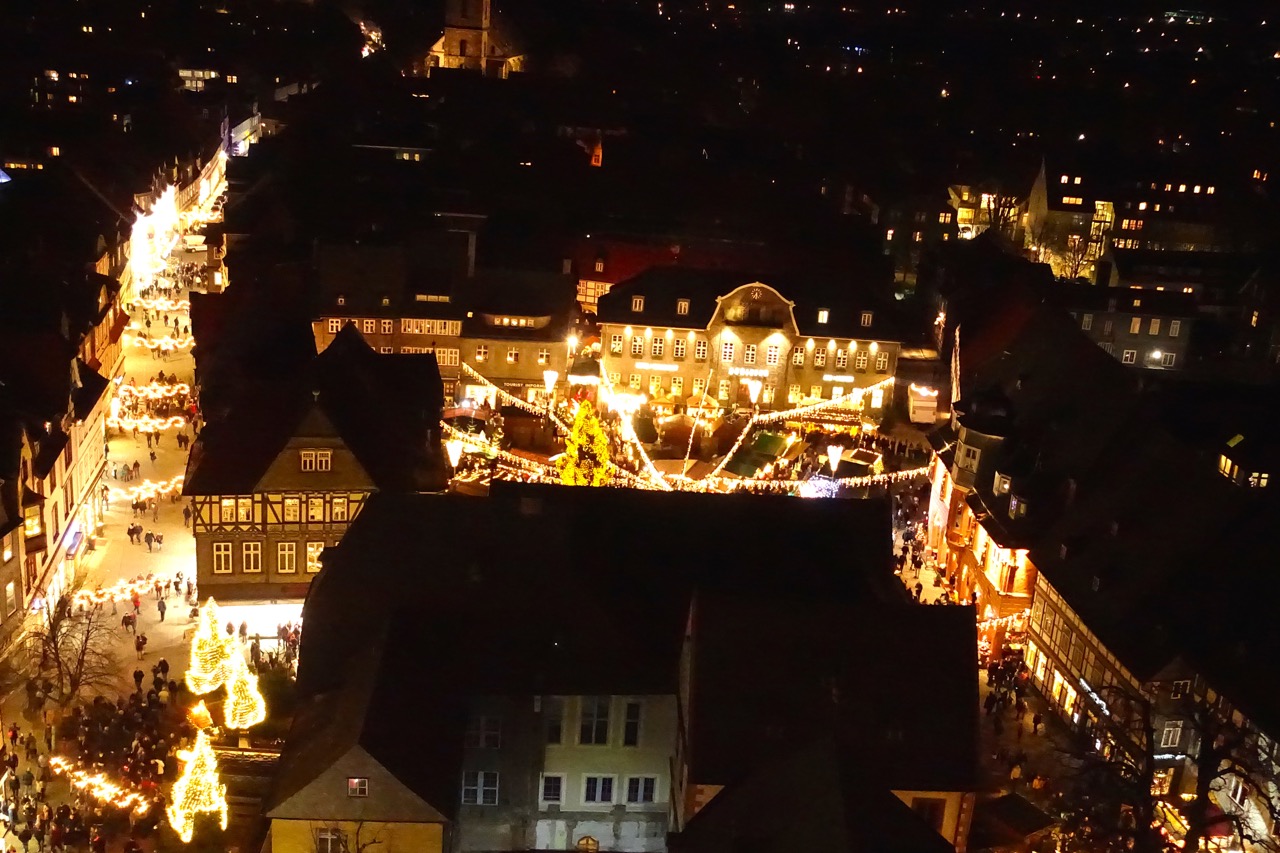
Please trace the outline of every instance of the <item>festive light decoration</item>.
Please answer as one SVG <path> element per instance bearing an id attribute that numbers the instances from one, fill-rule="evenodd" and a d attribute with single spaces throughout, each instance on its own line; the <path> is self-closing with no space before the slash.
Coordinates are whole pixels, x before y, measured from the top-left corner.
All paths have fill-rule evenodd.
<path id="1" fill-rule="evenodd" d="M 827 447 L 828 461 L 833 474 L 837 472 L 843 452 L 843 446 L 836 444 L 832 444 Z"/>
<path id="2" fill-rule="evenodd" d="M 534 405 L 511 394 L 495 384 L 479 373 L 467 363 L 463 362 L 461 366 L 464 372 L 470 377 L 493 389 L 498 397 L 507 403 L 535 415 L 548 417 L 561 432 L 567 433 L 570 429 L 559 417 L 545 408 Z"/>
<path id="3" fill-rule="evenodd" d="M 204 729 L 212 726 L 213 722 L 211 713 L 202 699 L 188 711 L 188 718 L 193 725 L 198 729 Z"/>
<path id="4" fill-rule="evenodd" d="M 156 483 L 145 479 L 142 484 L 127 489 L 111 486 L 108 493 L 111 500 L 124 500 L 131 503 L 135 500 L 148 499 L 169 495 L 176 491 L 180 492 L 185 476 L 180 474 L 169 480 Z"/>
<path id="5" fill-rule="evenodd" d="M 198 730 L 192 749 L 179 751 L 177 755 L 184 765 L 182 774 L 173 787 L 171 797 L 172 804 L 166 809 L 169 823 L 184 843 L 189 843 L 193 839 L 196 814 L 218 814 L 221 828 L 225 830 L 228 823 L 228 809 L 225 786 L 219 780 L 217 760 L 205 730 Z"/>
<path id="6" fill-rule="evenodd" d="M 109 427 L 127 430 L 137 429 L 141 432 L 153 433 L 173 429 L 183 429 L 187 424 L 186 418 L 179 416 L 174 416 L 164 419 L 146 415 L 140 417 L 120 416 L 116 415 L 107 418 L 106 423 Z"/>
<path id="7" fill-rule="evenodd" d="M 134 300 L 134 305 L 160 313 L 184 312 L 189 310 L 190 306 L 189 300 L 172 300 L 165 297 L 150 299 L 140 299 Z"/>
<path id="8" fill-rule="evenodd" d="M 190 336 L 175 337 L 171 336 L 153 340 L 139 336 L 134 336 L 131 341 L 125 344 L 126 346 L 145 347 L 151 350 L 161 350 L 170 352 L 181 349 L 185 350 L 195 345 L 194 337 Z"/>
<path id="9" fill-rule="evenodd" d="M 117 395 L 123 398 L 135 397 L 145 399 L 159 399 L 190 394 L 190 386 L 184 383 L 173 384 L 152 382 L 148 385 L 138 386 L 127 384 L 120 385 L 117 390 Z"/>
<path id="10" fill-rule="evenodd" d="M 85 606 L 94 606 L 112 601 L 130 601 L 135 594 L 140 597 L 154 591 L 156 581 L 166 584 L 172 585 L 174 577 L 148 575 L 129 581 L 120 581 L 110 587 L 91 590 L 82 589 L 77 591 L 73 598 L 73 603 L 76 607 Z"/>
<path id="11" fill-rule="evenodd" d="M 137 790 L 125 787 L 112 781 L 101 773 L 84 769 L 64 757 L 55 755 L 49 757 L 49 767 L 53 772 L 67 777 L 68 782 L 73 789 L 83 792 L 102 804 L 133 811 L 137 816 L 144 816 L 152 805 L 153 800 Z"/>
<path id="12" fill-rule="evenodd" d="M 186 683 L 194 695 L 205 695 L 226 683 L 232 672 L 232 659 L 238 652 L 235 638 L 224 633 L 220 627 L 216 602 L 211 596 L 199 612 L 199 623 L 192 641 L 189 667 L 185 677 Z"/>
<path id="13" fill-rule="evenodd" d="M 227 698 L 224 707 L 227 728 L 233 730 L 245 730 L 266 720 L 266 707 L 264 699 L 258 689 L 258 677 L 250 672 L 242 654 L 233 654 L 230 667 L 231 672 L 227 682 Z"/>
<path id="14" fill-rule="evenodd" d="M 588 403 L 579 406 L 573 425 L 566 438 L 564 452 L 557 461 L 561 482 L 566 485 L 581 486 L 602 486 L 607 482 L 609 469 L 609 449 L 608 440 L 594 407 Z"/>
<path id="15" fill-rule="evenodd" d="M 1025 609 L 1017 613 L 1002 617 L 979 620 L 977 624 L 978 630 L 984 630 L 995 627 L 1012 625 L 1016 626 L 1024 624 L 1029 615 L 1029 609 Z"/>
<path id="16" fill-rule="evenodd" d="M 451 468 L 456 469 L 459 463 L 465 447 L 464 443 L 457 438 L 448 440 L 444 444 Z"/>
<path id="17" fill-rule="evenodd" d="M 787 410 L 766 413 L 758 416 L 754 420 L 758 423 L 771 423 L 783 420 L 791 420 L 801 418 L 807 415 L 815 414 L 833 407 L 845 406 L 852 403 L 860 402 L 862 398 L 876 390 L 885 388 L 894 383 L 894 377 L 888 377 L 872 385 L 854 389 L 842 396 Z"/>

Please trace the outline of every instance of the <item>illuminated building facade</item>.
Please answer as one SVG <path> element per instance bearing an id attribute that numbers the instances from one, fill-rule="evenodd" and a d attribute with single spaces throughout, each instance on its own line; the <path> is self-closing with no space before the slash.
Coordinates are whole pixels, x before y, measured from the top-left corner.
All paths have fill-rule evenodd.
<path id="1" fill-rule="evenodd" d="M 487 76 L 505 78 L 511 73 L 523 70 L 525 58 L 507 37 L 500 21 L 493 19 L 490 0 L 447 0 L 445 7 L 445 27 L 442 36 L 434 45 L 421 66 L 415 66 L 414 73 L 424 73 L 429 75 L 432 68 L 476 70 Z"/>
<path id="2" fill-rule="evenodd" d="M 886 313 L 869 305 L 852 304 L 848 297 L 813 297 L 796 288 L 794 302 L 771 285 L 740 273 L 667 267 L 655 268 L 615 286 L 600 299 L 598 313 L 602 366 L 613 387 L 648 395 L 651 405 L 671 410 L 706 394 L 722 405 L 775 410 L 843 396 L 857 389 L 875 385 L 895 375 L 900 346 Z M 877 419 L 891 398 L 878 388 L 865 400 L 866 414 Z"/>
<path id="3" fill-rule="evenodd" d="M 372 492 L 380 490 L 431 491 L 443 488 L 445 479 L 439 443 L 440 382 L 434 359 L 426 355 L 380 355 L 369 348 L 350 325 L 314 362 L 310 375 L 300 380 L 272 381 L 242 390 L 232 401 L 225 416 L 206 425 L 193 447 L 182 492 L 192 503 L 198 579 L 203 591 L 223 602 L 301 598 L 321 567 L 321 551 L 338 543 Z"/>

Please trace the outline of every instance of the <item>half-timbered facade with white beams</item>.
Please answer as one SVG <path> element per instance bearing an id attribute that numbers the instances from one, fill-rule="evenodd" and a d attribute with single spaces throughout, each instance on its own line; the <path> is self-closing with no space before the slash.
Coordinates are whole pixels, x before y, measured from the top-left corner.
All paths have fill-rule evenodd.
<path id="1" fill-rule="evenodd" d="M 438 428 L 442 402 L 440 377 L 432 355 L 377 355 L 352 327 L 316 358 L 312 374 L 284 384 L 273 382 L 245 391 L 221 422 L 209 424 L 194 446 L 183 494 L 191 500 L 193 533 L 196 539 L 197 577 L 202 592 L 223 601 L 259 601 L 301 598 L 320 567 L 322 550 L 338 543 L 373 491 L 439 491 L 445 483 Z"/>

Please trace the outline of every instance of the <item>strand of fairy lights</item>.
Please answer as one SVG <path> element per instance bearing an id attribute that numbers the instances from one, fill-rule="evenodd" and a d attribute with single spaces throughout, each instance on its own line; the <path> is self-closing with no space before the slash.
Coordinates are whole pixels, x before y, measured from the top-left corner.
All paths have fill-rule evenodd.
<path id="1" fill-rule="evenodd" d="M 190 300 L 183 299 L 175 301 L 165 297 L 159 297 L 152 299 L 145 298 L 135 300 L 134 304 L 145 309 L 162 313 L 173 312 L 184 312 L 190 310 Z"/>
<path id="2" fill-rule="evenodd" d="M 545 407 L 536 406 L 509 393 L 479 373 L 467 363 L 463 362 L 461 366 L 468 376 L 477 380 L 487 387 L 493 389 L 498 396 L 505 402 L 523 410 L 536 415 L 549 417 L 558 429 L 567 434 L 569 430 L 568 426 L 555 415 Z"/>
<path id="3" fill-rule="evenodd" d="M 66 776 L 71 787 L 87 794 L 100 803 L 131 810 L 138 816 L 146 815 L 154 801 L 139 791 L 123 787 L 99 772 L 92 772 L 79 766 L 60 756 L 49 757 L 49 766 L 55 773 Z"/>
<path id="4" fill-rule="evenodd" d="M 753 415 L 749 420 L 730 450 L 710 473 L 707 477 L 715 477 L 727 466 L 739 449 L 753 427 L 758 424 L 766 424 L 803 417 L 823 411 L 830 408 L 851 403 L 860 403 L 864 396 L 877 390 L 883 389 L 894 382 L 893 376 L 869 386 L 851 389 L 848 393 L 831 399 L 786 410 Z"/>
<path id="5" fill-rule="evenodd" d="M 126 489 L 113 486 L 109 488 L 108 495 L 111 500 L 126 500 L 130 502 L 141 499 L 148 499 L 169 495 L 176 491 L 180 492 L 185 475 L 180 474 L 169 480 L 157 482 L 145 480 L 139 485 Z"/>
<path id="6" fill-rule="evenodd" d="M 559 481 L 558 471 L 552 466 L 536 462 L 501 449 L 491 442 L 460 430 L 442 422 L 442 427 L 445 435 L 461 441 L 478 452 L 494 454 L 498 459 L 530 472 L 547 478 L 547 481 Z M 653 490 L 654 486 L 644 481 L 613 463 L 608 462 L 611 473 L 634 487 Z"/>
<path id="7" fill-rule="evenodd" d="M 137 429 L 141 432 L 153 433 L 173 429 L 184 429 L 188 421 L 182 416 L 173 416 L 166 418 L 159 418 L 148 415 L 138 417 L 114 415 L 106 418 L 106 426 L 126 430 Z"/>
<path id="8" fill-rule="evenodd" d="M 190 349 L 195 343 L 194 338 L 190 336 L 175 337 L 169 336 L 156 340 L 147 339 L 140 336 L 135 336 L 129 345 L 136 347 L 144 347 L 150 350 L 162 350 L 168 352 Z"/>
<path id="9" fill-rule="evenodd" d="M 156 582 L 160 583 L 162 589 L 173 584 L 175 577 L 147 575 L 148 576 L 129 581 L 120 581 L 110 587 L 78 590 L 73 597 L 73 604 L 78 607 L 98 605 L 113 601 L 117 602 L 130 601 L 135 595 L 140 598 L 149 593 L 154 593 Z"/>
<path id="10" fill-rule="evenodd" d="M 661 489 L 667 491 L 674 489 L 654 464 L 639 438 L 634 426 L 635 412 L 622 412 L 624 427 L 620 430 L 623 440 L 632 444 L 640 455 L 644 468 L 650 479 Z M 612 397 L 615 393 L 613 385 L 607 377 L 602 377 L 602 384 L 607 393 Z"/>
<path id="11" fill-rule="evenodd" d="M 189 394 L 191 390 L 189 385 L 185 383 L 172 384 L 153 382 L 147 385 L 139 386 L 126 384 L 120 385 L 116 390 L 117 395 L 123 398 L 134 397 L 142 399 L 154 400 Z"/>

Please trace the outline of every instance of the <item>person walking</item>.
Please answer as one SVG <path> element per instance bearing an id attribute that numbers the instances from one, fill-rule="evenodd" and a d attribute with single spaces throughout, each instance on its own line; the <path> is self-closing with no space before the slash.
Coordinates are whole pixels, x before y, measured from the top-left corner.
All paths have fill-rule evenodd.
<path id="1" fill-rule="evenodd" d="M 1043 722 L 1043 715 L 1038 712 L 1032 716 L 1033 730 L 1033 734 L 1039 734 L 1039 729 Z"/>
<path id="2" fill-rule="evenodd" d="M 164 623 L 167 606 L 165 599 L 161 598 L 157 603 L 157 607 L 159 614 L 159 621 Z"/>
<path id="3" fill-rule="evenodd" d="M 135 637 L 135 647 L 137 658 L 137 660 L 143 660 L 145 652 L 145 647 L 147 643 L 147 638 L 145 634 L 140 634 Z M 139 690 L 141 685 L 139 681 Z"/>
<path id="4" fill-rule="evenodd" d="M 189 505 L 184 505 L 183 510 L 183 520 L 184 528 L 189 527 L 192 513 Z"/>
<path id="5" fill-rule="evenodd" d="M 155 536 L 152 531 L 147 531 L 144 537 L 144 540 L 147 547 L 148 552 L 152 552 L 152 547 L 155 540 Z"/>
<path id="6" fill-rule="evenodd" d="M 144 672 L 140 669 L 136 669 L 133 673 L 133 680 L 134 680 L 137 692 L 141 692 L 142 681 L 144 677 Z"/>

